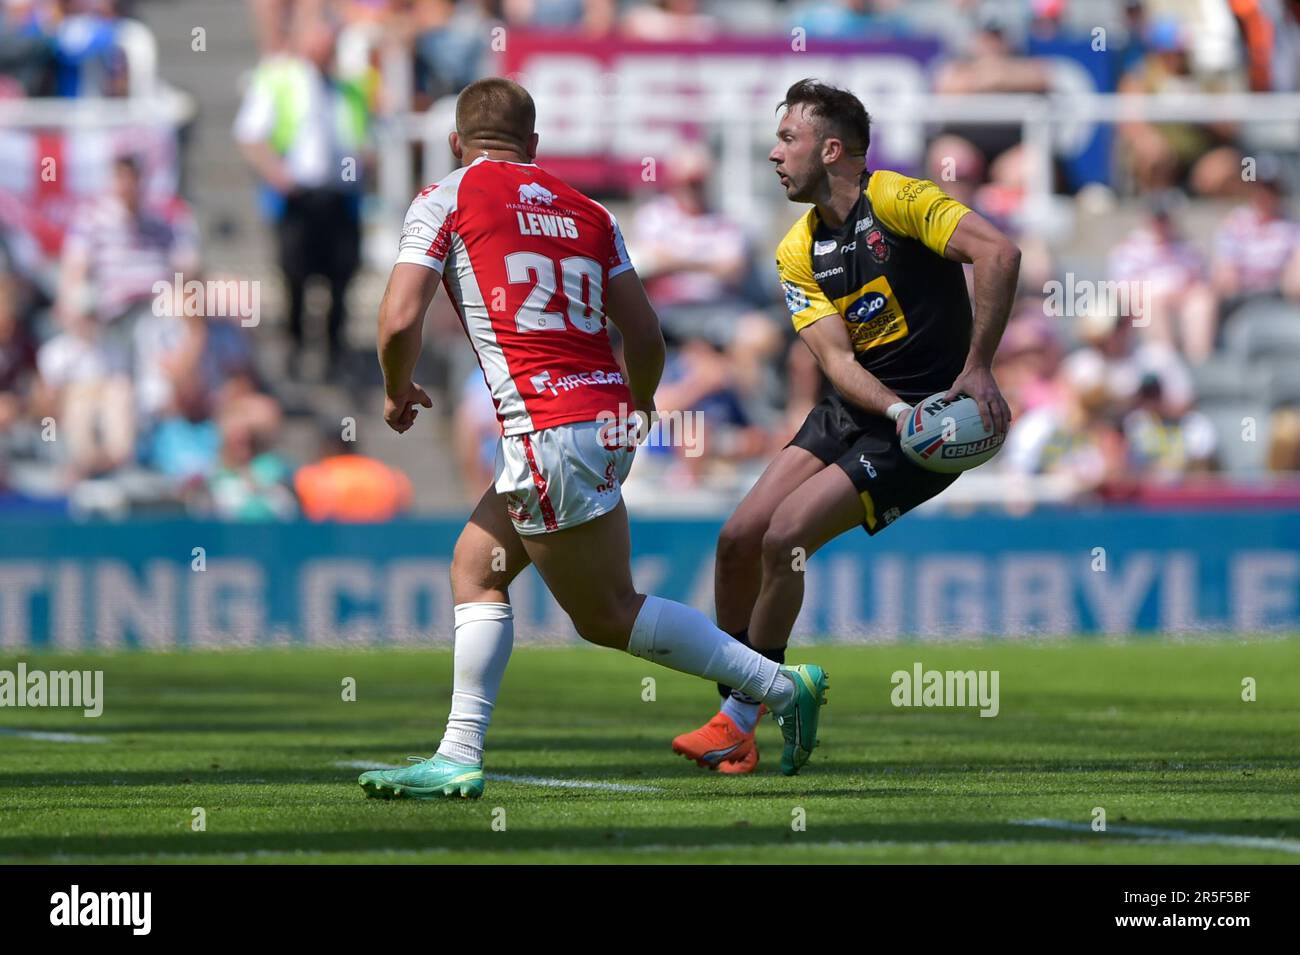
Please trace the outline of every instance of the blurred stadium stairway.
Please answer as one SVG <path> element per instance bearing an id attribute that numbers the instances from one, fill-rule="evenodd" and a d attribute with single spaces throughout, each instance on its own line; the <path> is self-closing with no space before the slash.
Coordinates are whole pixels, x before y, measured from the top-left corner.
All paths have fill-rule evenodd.
<path id="1" fill-rule="evenodd" d="M 257 61 L 253 28 L 245 5 L 231 0 L 143 0 L 135 11 L 157 37 L 160 76 L 195 97 L 198 115 L 185 133 L 183 191 L 193 205 L 202 229 L 206 264 L 210 272 L 260 280 L 263 320 L 255 335 L 259 366 L 285 405 L 286 417 L 283 450 L 298 461 L 311 461 L 317 453 L 320 423 L 354 417 L 360 450 L 404 470 L 413 480 L 416 509 L 462 506 L 451 448 L 450 410 L 438 407 L 425 414 L 434 435 L 400 441 L 381 423 L 382 395 L 373 358 L 375 313 L 387 276 L 363 269 L 351 286 L 348 338 L 355 353 L 355 374 L 350 382 L 315 382 L 317 366 L 310 360 L 304 362 L 309 382 L 283 383 L 286 343 L 283 332 L 282 294 L 270 234 L 257 207 L 254 179 L 230 136 L 245 80 Z M 203 28 L 206 50 L 194 51 L 194 30 Z"/>

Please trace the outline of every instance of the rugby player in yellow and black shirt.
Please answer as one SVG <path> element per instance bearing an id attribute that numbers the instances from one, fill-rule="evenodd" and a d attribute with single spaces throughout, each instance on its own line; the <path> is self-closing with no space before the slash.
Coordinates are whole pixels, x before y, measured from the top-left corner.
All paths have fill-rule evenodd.
<path id="1" fill-rule="evenodd" d="M 769 156 L 789 200 L 813 206 L 789 231 L 777 249 L 777 270 L 796 331 L 811 351 L 834 390 L 813 409 L 791 443 L 772 462 L 724 526 L 716 549 L 715 592 L 718 627 L 780 662 L 803 600 L 803 561 L 830 540 L 860 525 L 873 535 L 947 487 L 957 476 L 923 470 L 903 456 L 897 437 L 911 405 L 938 392 L 969 395 L 978 401 L 986 425 L 1005 433 L 1011 415 L 989 369 L 1013 301 L 1021 255 L 1016 245 L 987 221 L 929 182 L 865 167 L 870 122 L 863 104 L 851 93 L 809 79 L 793 84 L 782 103 L 776 144 Z M 751 772 L 759 761 L 753 732 L 760 715 L 760 703 L 720 685 L 724 700 L 720 712 L 702 728 L 675 738 L 672 748 L 703 766 L 733 773 Z M 961 263 L 974 264 L 974 315 Z"/>

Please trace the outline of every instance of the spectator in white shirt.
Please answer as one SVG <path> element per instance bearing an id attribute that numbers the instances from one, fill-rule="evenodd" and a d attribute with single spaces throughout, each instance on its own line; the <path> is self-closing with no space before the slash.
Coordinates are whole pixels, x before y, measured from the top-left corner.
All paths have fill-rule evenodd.
<path id="1" fill-rule="evenodd" d="M 78 313 L 89 302 L 100 322 L 116 324 L 115 334 L 121 341 L 129 341 L 130 326 L 139 315 L 151 311 L 156 296 L 155 286 L 160 280 L 174 286 L 176 274 L 191 273 L 198 265 L 198 231 L 187 204 L 177 198 L 159 205 L 146 205 L 142 194 L 140 162 L 132 155 L 122 155 L 113 160 L 110 192 L 79 208 L 63 243 L 59 289 L 61 310 Z"/>
<path id="2" fill-rule="evenodd" d="M 667 170 L 667 190 L 641 207 L 632 220 L 627 241 L 670 344 L 700 339 L 727 353 L 742 391 L 751 392 L 759 386 L 763 363 L 774 356 L 782 344 L 782 330 L 745 297 L 744 288 L 749 268 L 748 239 L 741 225 L 710 206 L 707 193 L 713 163 L 708 152 L 701 147 L 687 147 L 673 159 Z"/>
<path id="3" fill-rule="evenodd" d="M 1112 251 L 1108 272 L 1110 280 L 1127 283 L 1131 301 L 1138 302 L 1126 317 L 1136 319 L 1148 339 L 1179 350 L 1193 364 L 1200 364 L 1212 354 L 1217 330 L 1218 304 L 1214 291 L 1205 279 L 1207 269 L 1203 258 L 1180 234 L 1174 219 L 1175 193 L 1163 193 L 1152 199 L 1145 222 L 1127 236 Z"/>
<path id="4" fill-rule="evenodd" d="M 1225 312 L 1249 298 L 1282 296 L 1300 301 L 1300 224 L 1291 219 L 1287 213 L 1285 184 L 1277 160 L 1269 155 L 1257 158 L 1256 180 L 1252 187 L 1250 202 L 1229 214 L 1217 231 L 1214 246 L 1213 278 L 1216 288 L 1226 301 Z"/>
<path id="5" fill-rule="evenodd" d="M 68 467 L 70 483 L 85 478 L 101 476 L 133 461 L 135 442 L 135 418 L 129 358 L 126 348 L 108 336 L 101 324 L 85 311 L 67 311 L 61 316 L 64 329 L 41 346 L 37 353 L 37 365 L 45 401 L 52 423 L 53 446 Z"/>

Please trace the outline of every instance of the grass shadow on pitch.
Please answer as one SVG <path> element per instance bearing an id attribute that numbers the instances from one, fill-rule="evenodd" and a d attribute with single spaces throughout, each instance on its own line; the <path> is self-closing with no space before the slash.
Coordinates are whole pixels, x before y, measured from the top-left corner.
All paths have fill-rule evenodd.
<path id="1" fill-rule="evenodd" d="M 566 763 L 539 757 L 492 760 L 487 770 L 507 775 L 602 783 L 647 784 L 703 795 L 762 797 L 787 795 L 797 791 L 820 797 L 892 798 L 921 792 L 944 793 L 1026 776 L 1040 777 L 1034 791 L 1041 795 L 1077 793 L 1080 778 L 1094 785 L 1099 776 L 1130 793 L 1165 792 L 1173 785 L 1183 794 L 1292 793 L 1296 784 L 1289 774 L 1274 771 L 1295 769 L 1300 763 L 1294 758 L 1147 760 L 1038 760 L 1019 762 L 983 762 L 957 758 L 950 762 L 878 763 L 840 760 L 815 762 L 796 778 L 782 777 L 771 763 L 754 776 L 734 779 L 707 772 L 674 755 L 658 750 L 629 761 L 626 746 L 599 747 L 621 759 Z M 262 763 L 250 766 L 242 754 L 230 756 L 227 744 L 202 748 L 192 764 L 174 765 L 171 752 L 157 754 L 159 766 L 136 768 L 144 750 L 130 753 L 136 767 L 105 766 L 106 747 L 60 748 L 56 765 L 41 765 L 39 752 L 31 752 L 32 765 L 16 769 L 12 762 L 0 773 L 0 806 L 5 792 L 20 793 L 59 787 L 132 787 L 136 789 L 163 787 L 291 787 L 350 783 L 363 767 L 333 765 L 338 760 L 401 766 L 403 747 L 319 747 L 322 759 L 303 760 L 294 747 L 280 748 L 286 758 L 273 767 Z M 605 799 L 612 794 L 595 790 Z"/>
<path id="2" fill-rule="evenodd" d="M 815 834 L 794 832 L 787 825 L 667 826 L 625 827 L 597 825 L 573 828 L 512 826 L 507 832 L 493 832 L 484 825 L 469 829 L 396 828 L 365 824 L 348 831 L 302 831 L 270 830 L 241 833 L 198 833 L 73 836 L 0 836 L 0 862 L 53 861 L 113 856 L 158 857 L 199 855 L 215 861 L 224 856 L 254 856 L 269 853 L 364 853 L 454 850 L 509 852 L 545 850 L 562 852 L 617 851 L 635 852 L 667 849 L 704 850 L 727 846 L 743 854 L 745 847 L 810 851 L 829 845 L 858 845 L 1015 844 L 1112 844 L 1137 838 L 1118 833 L 1078 833 L 1003 823 L 935 823 L 862 822 L 849 824 L 818 824 Z M 1203 820 L 1162 820 L 1161 830 L 1272 837 L 1295 830 L 1294 820 L 1218 820 L 1210 830 Z M 471 804 L 398 805 L 375 802 L 362 804 L 361 813 L 376 821 L 386 817 L 439 813 L 441 822 L 479 820 L 485 812 Z M 1258 849 L 1283 856 L 1281 850 Z"/>

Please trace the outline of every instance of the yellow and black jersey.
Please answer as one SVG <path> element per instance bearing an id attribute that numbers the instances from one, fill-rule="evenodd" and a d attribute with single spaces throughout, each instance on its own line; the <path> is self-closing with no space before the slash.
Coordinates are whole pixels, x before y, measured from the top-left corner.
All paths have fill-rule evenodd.
<path id="1" fill-rule="evenodd" d="M 858 362 L 906 401 L 913 402 L 950 387 L 964 365 L 971 339 L 972 311 L 961 264 L 943 257 L 957 224 L 970 210 L 929 181 L 910 178 L 889 170 L 870 172 L 858 200 L 841 229 L 827 227 L 814 208 L 794 224 L 776 250 L 777 269 L 796 332 L 830 316 L 846 323 Z"/>

